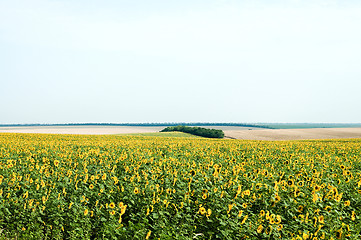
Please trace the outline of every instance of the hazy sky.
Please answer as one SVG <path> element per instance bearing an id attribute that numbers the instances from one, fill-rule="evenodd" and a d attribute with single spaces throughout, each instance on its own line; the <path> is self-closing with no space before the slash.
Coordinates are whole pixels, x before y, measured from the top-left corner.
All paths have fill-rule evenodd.
<path id="1" fill-rule="evenodd" d="M 361 122 L 361 5 L 359 0 L 285 0 L 281 1 L 255 0 L 152 0 L 0 0 L 0 123 L 137 122 Z"/>

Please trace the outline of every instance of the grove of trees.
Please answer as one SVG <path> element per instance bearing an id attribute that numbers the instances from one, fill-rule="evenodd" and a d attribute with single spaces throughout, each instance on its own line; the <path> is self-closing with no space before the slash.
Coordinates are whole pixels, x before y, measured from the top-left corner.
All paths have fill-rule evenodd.
<path id="1" fill-rule="evenodd" d="M 171 126 L 164 129 L 159 132 L 170 132 L 175 131 L 187 133 L 192 134 L 198 136 L 210 138 L 223 138 L 224 136 L 224 132 L 221 130 L 204 128 L 200 127 L 195 127 L 183 126 L 179 125 L 181 126 Z"/>

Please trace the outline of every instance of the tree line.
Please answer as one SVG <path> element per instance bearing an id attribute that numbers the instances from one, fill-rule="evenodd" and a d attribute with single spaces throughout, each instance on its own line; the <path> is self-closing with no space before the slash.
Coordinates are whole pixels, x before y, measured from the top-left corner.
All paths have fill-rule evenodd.
<path id="1" fill-rule="evenodd" d="M 164 129 L 159 132 L 170 132 L 175 131 L 187 133 L 192 134 L 198 136 L 210 138 L 223 138 L 224 136 L 224 132 L 221 130 L 214 129 L 210 129 L 199 127 L 191 127 L 179 125 L 180 126 L 171 126 Z"/>

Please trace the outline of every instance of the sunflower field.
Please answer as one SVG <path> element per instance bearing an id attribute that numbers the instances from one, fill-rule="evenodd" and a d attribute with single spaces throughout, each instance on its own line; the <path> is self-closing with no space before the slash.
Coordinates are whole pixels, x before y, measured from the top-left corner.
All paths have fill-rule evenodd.
<path id="1" fill-rule="evenodd" d="M 145 136 L 20 134 L 4 133 L 0 135 L 0 239 L 290 239 L 361 239 L 361 139 L 298 141 L 251 141 L 190 138 L 152 137 Z"/>

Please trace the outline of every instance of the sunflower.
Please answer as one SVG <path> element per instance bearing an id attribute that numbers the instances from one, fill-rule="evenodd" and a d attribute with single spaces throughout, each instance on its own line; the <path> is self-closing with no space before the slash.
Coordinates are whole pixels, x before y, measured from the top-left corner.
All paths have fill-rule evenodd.
<path id="1" fill-rule="evenodd" d="M 267 235 L 271 234 L 272 230 L 273 229 L 271 225 L 267 227 L 265 231 L 266 235 Z"/>
<path id="2" fill-rule="evenodd" d="M 136 187 L 135 187 L 133 192 L 135 193 L 133 194 L 139 194 L 139 189 Z"/>
<path id="3" fill-rule="evenodd" d="M 343 234 L 342 229 L 338 229 L 340 230 L 337 230 L 335 234 L 336 234 L 336 238 L 339 239 L 343 238 L 342 237 L 342 232 Z"/>
<path id="4" fill-rule="evenodd" d="M 104 179 L 105 181 L 107 177 L 106 173 L 104 173 L 101 179 L 104 181 Z"/>
<path id="5" fill-rule="evenodd" d="M 265 215 L 265 211 L 263 210 L 260 211 L 260 216 L 263 217 Z"/>
<path id="6" fill-rule="evenodd" d="M 341 194 L 337 194 L 335 198 L 335 199 L 338 203 L 342 198 L 343 193 L 339 193 Z"/>
<path id="7" fill-rule="evenodd" d="M 316 202 L 319 198 L 317 194 L 315 192 L 312 196 L 313 203 L 314 202 Z"/>
<path id="8" fill-rule="evenodd" d="M 304 186 L 304 182 L 302 181 L 298 181 L 297 185 L 300 187 L 303 187 Z"/>
<path id="9" fill-rule="evenodd" d="M 91 183 L 89 186 L 89 189 L 93 189 L 94 187 L 93 183 L 92 185 Z"/>
<path id="10" fill-rule="evenodd" d="M 246 190 L 242 193 L 246 196 L 249 196 L 250 194 L 250 190 Z"/>
<path id="11" fill-rule="evenodd" d="M 263 229 L 264 229 L 262 225 L 259 225 L 257 229 L 257 233 L 262 233 Z"/>
<path id="12" fill-rule="evenodd" d="M 246 215 L 242 221 L 241 224 L 243 225 L 246 221 L 248 219 L 248 215 Z"/>
<path id="13" fill-rule="evenodd" d="M 297 210 L 297 211 L 301 213 L 303 211 L 303 207 L 304 206 L 300 205 Z"/>
<path id="14" fill-rule="evenodd" d="M 59 160 L 55 160 L 54 163 L 55 166 L 58 167 L 60 162 Z"/>
<path id="15" fill-rule="evenodd" d="M 281 224 L 280 223 L 277 227 L 277 230 L 280 231 L 283 229 L 283 225 Z"/>
<path id="16" fill-rule="evenodd" d="M 352 221 L 354 221 L 356 216 L 355 213 L 355 211 L 352 211 L 351 218 Z"/>
<path id="17" fill-rule="evenodd" d="M 227 214 L 229 214 L 229 213 L 232 209 L 234 205 L 235 204 L 230 204 L 229 203 L 228 208 Z"/>
<path id="18" fill-rule="evenodd" d="M 212 210 L 210 209 L 208 209 L 207 212 L 206 216 L 208 217 L 212 214 Z"/>
<path id="19" fill-rule="evenodd" d="M 120 215 L 123 215 L 125 213 L 127 206 L 128 205 L 124 205 L 121 207 L 121 211 Z"/>
<path id="20" fill-rule="evenodd" d="M 150 229 L 147 234 L 145 239 L 148 240 L 151 234 L 151 233 Z"/>
<path id="21" fill-rule="evenodd" d="M 321 188 L 321 186 L 317 185 L 314 186 L 314 191 L 319 191 Z"/>
<path id="22" fill-rule="evenodd" d="M 294 182 L 293 179 L 289 179 L 287 182 L 287 184 L 289 187 L 293 187 L 294 186 Z"/>
<path id="23" fill-rule="evenodd" d="M 115 207 L 115 203 L 113 202 L 112 201 L 109 205 L 109 207 L 113 209 Z"/>
<path id="24" fill-rule="evenodd" d="M 207 197 L 207 194 L 205 193 L 203 193 L 202 198 L 204 201 Z"/>
<path id="25" fill-rule="evenodd" d="M 199 212 L 203 215 L 207 213 L 206 209 L 204 207 L 200 207 L 199 210 Z"/>
<path id="26" fill-rule="evenodd" d="M 332 206 L 326 206 L 324 209 L 329 212 L 330 212 L 332 208 L 330 207 Z"/>
<path id="27" fill-rule="evenodd" d="M 318 217 L 318 221 L 323 224 L 324 224 L 324 215 L 323 217 L 322 215 Z"/>
<path id="28" fill-rule="evenodd" d="M 88 215 L 89 212 L 87 208 L 86 210 L 85 208 L 84 213 L 85 216 Z"/>
<path id="29" fill-rule="evenodd" d="M 276 220 L 278 220 L 274 223 L 279 224 L 280 224 L 282 220 L 281 216 L 280 215 L 276 215 Z"/>
<path id="30" fill-rule="evenodd" d="M 115 215 L 115 210 L 113 210 L 109 212 L 111 215 Z"/>

